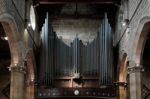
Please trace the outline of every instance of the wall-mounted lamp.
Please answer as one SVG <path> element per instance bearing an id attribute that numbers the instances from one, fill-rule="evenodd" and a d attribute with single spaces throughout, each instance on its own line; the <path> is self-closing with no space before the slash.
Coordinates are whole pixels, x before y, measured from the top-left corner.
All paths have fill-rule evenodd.
<path id="1" fill-rule="evenodd" d="M 129 19 L 124 19 L 122 23 L 123 26 L 128 26 L 129 24 Z"/>

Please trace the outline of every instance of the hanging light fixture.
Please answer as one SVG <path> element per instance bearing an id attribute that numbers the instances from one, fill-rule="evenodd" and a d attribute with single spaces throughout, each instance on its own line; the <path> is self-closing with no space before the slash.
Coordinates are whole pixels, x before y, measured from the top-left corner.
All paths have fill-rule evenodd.
<path id="1" fill-rule="evenodd" d="M 125 19 L 123 20 L 122 24 L 123 26 L 127 26 L 128 28 L 129 22 L 129 1 L 127 0 L 124 1 L 126 5 L 126 12 L 127 10 L 126 14 L 127 14 Z"/>

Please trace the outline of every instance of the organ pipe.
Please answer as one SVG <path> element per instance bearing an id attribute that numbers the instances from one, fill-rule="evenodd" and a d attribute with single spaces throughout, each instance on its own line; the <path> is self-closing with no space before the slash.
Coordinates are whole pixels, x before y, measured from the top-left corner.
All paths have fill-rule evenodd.
<path id="1" fill-rule="evenodd" d="M 100 85 L 108 85 L 112 83 L 113 77 L 113 72 L 112 74 L 113 70 L 112 68 L 113 64 L 112 59 L 113 58 L 112 53 L 112 36 L 110 24 L 108 23 L 107 14 L 105 14 L 104 19 L 102 22 L 100 29 L 101 33 L 100 34 L 101 39 L 99 39 L 100 45 L 100 63 L 101 61 L 100 70 L 101 68 L 100 72 L 100 76 L 99 77 L 100 81 Z"/>
<path id="2" fill-rule="evenodd" d="M 45 22 L 43 25 L 41 32 L 41 43 L 40 62 L 40 66 L 39 81 L 40 85 L 49 86 L 53 86 L 53 82 L 55 77 L 62 76 L 73 76 L 73 74 L 81 74 L 84 76 L 94 77 L 98 77 L 99 79 L 99 85 L 108 85 L 112 84 L 113 80 L 113 59 L 112 61 L 113 56 L 112 49 L 113 49 L 112 42 L 112 34 L 111 27 L 109 23 L 107 18 L 107 14 L 104 15 L 104 19 L 101 22 L 100 28 L 96 38 L 93 41 L 89 42 L 85 45 L 82 42 L 77 36 L 69 46 L 65 44 L 62 37 L 57 37 L 56 33 L 53 31 L 48 14 L 46 16 Z"/>

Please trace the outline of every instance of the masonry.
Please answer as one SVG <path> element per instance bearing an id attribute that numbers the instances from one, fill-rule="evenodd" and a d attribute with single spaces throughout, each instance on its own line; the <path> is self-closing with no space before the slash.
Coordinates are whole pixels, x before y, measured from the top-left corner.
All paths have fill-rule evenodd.
<path id="1" fill-rule="evenodd" d="M 29 75 L 27 79 L 26 80 L 29 81 L 32 79 L 30 78 L 34 79 L 33 76 L 34 71 L 32 66 L 36 64 L 31 64 L 36 62 L 34 60 L 33 62 L 34 57 L 33 52 L 33 46 L 34 44 L 31 35 L 33 36 L 34 34 L 34 32 L 28 32 L 25 36 L 26 24 L 27 24 L 26 20 L 30 19 L 29 18 L 26 13 L 30 13 L 30 11 L 26 9 L 30 9 L 31 1 L 17 0 L 1 0 L 0 3 L 0 21 L 2 24 L 7 36 L 8 36 L 9 40 L 9 44 L 11 53 L 11 62 L 10 66 L 11 74 L 11 87 L 10 98 L 13 99 L 23 99 L 24 96 L 25 98 L 25 91 L 23 87 L 24 87 L 24 81 L 26 84 L 25 78 L 24 74 Z M 28 65 L 29 66 L 24 66 L 24 61 L 26 61 L 26 55 L 29 59 L 28 58 L 27 61 Z M 33 97 L 33 93 L 32 96 L 28 95 L 27 94 L 27 99 L 31 99 L 29 97 Z M 24 38 L 29 39 L 27 40 L 29 41 L 25 42 Z M 20 93 L 20 95 L 18 95 L 16 94 Z M 3 98 L 1 99 L 4 99 L 4 97 L 2 96 Z M 31 57 L 28 57 L 29 55 Z M 29 53 L 30 55 L 27 54 Z M 30 60 L 30 63 L 28 63 L 29 62 Z M 27 68 L 25 69 L 22 68 Z M 31 90 L 34 88 L 30 89 Z M 35 38 L 37 38 L 36 36 Z M 26 91 L 28 91 L 27 89 Z M 25 37 L 26 36 L 28 37 Z M 32 59 L 31 58 L 32 56 Z M 24 72 L 21 72 L 22 71 Z"/>

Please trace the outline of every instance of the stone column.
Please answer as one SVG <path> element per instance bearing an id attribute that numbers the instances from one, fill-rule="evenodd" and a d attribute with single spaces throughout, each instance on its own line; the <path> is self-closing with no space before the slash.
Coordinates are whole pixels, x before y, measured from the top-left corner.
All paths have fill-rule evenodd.
<path id="1" fill-rule="evenodd" d="M 129 74 L 129 84 L 130 90 L 129 88 L 130 92 L 130 99 L 142 99 L 142 91 L 141 84 L 142 86 L 141 81 L 141 76 L 142 66 L 136 66 L 138 65 L 132 62 L 130 63 L 129 64 L 128 72 Z"/>
<path id="2" fill-rule="evenodd" d="M 35 89 L 35 84 L 34 80 L 31 80 L 27 82 L 26 89 L 26 99 L 34 99 L 35 97 L 34 98 L 35 92 L 34 93 Z"/>
<path id="3" fill-rule="evenodd" d="M 11 73 L 11 77 L 10 92 L 10 99 L 24 99 L 25 97 L 24 83 L 25 77 L 25 69 L 26 71 L 25 67 L 16 65 L 15 66 L 11 66 L 10 69 Z"/>
<path id="4" fill-rule="evenodd" d="M 119 90 L 119 99 L 127 99 L 127 83 L 125 82 L 118 82 Z"/>

